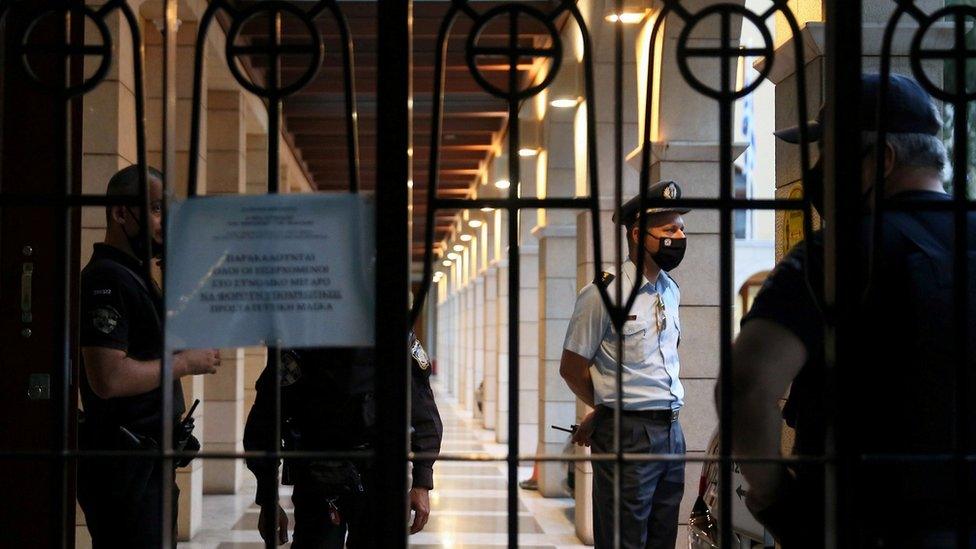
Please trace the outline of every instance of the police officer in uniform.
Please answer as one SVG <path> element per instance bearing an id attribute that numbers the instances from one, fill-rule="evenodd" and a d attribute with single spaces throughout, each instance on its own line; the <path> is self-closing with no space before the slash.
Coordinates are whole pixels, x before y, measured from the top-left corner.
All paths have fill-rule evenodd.
<path id="1" fill-rule="evenodd" d="M 281 430 L 284 450 L 311 451 L 345 451 L 369 448 L 375 421 L 374 386 L 374 354 L 372 348 L 314 348 L 282 351 L 281 386 Z M 369 517 L 370 471 L 361 461 L 289 458 L 283 463 L 282 482 L 294 486 L 292 497 L 295 521 L 293 546 L 297 549 L 341 549 L 347 539 L 349 548 L 375 548 Z M 413 366 L 412 375 L 411 447 L 414 452 L 439 453 L 443 428 L 430 385 L 430 360 L 412 331 L 409 338 Z M 288 517 L 275 499 L 279 463 L 257 458 L 246 461 L 258 481 L 256 502 L 261 508 L 259 527 L 265 541 L 276 529 L 279 545 L 287 542 Z M 272 448 L 274 433 L 274 373 L 267 367 L 256 382 L 256 399 L 247 419 L 244 436 L 244 450 L 267 451 Z M 410 533 L 422 531 L 430 514 L 429 492 L 433 487 L 433 461 L 416 461 L 413 465 L 410 505 L 415 514 Z"/>
<path id="2" fill-rule="evenodd" d="M 621 446 L 626 453 L 661 454 L 684 454 L 686 445 L 678 417 L 685 396 L 679 377 L 678 345 L 681 329 L 679 315 L 680 289 L 669 273 L 682 261 L 686 243 L 682 215 L 690 210 L 671 206 L 645 209 L 646 232 L 641 234 L 639 195 L 622 205 L 619 218 L 613 219 L 627 230 L 630 257 L 622 266 L 620 276 L 605 272 L 580 291 L 565 340 L 559 372 L 579 399 L 595 409 L 585 417 L 572 438 L 578 444 L 592 446 L 594 453 L 613 453 L 613 407 L 619 403 L 622 409 Z M 683 461 L 630 463 L 622 467 L 621 496 L 622 529 L 620 537 L 622 549 L 675 548 L 680 503 L 684 487 L 684 465 Z M 594 541 L 597 549 L 611 549 L 614 540 L 613 463 L 594 461 L 593 500 Z M 639 276 L 638 295 L 622 328 L 624 357 L 618 357 L 618 334 L 603 303 L 597 285 L 603 286 L 614 299 L 617 284 L 621 284 L 625 300 Z M 673 181 L 660 181 L 647 189 L 648 199 L 680 199 L 680 187 Z M 623 393 L 618 400 L 616 381 L 618 358 L 622 364 Z M 643 273 L 637 273 L 638 247 L 644 247 Z"/>
<path id="3" fill-rule="evenodd" d="M 976 420 L 956 417 L 956 368 L 969 370 L 968 400 L 976 399 L 976 358 L 971 350 L 962 365 L 954 359 L 954 307 L 968 307 L 967 341 L 976 340 L 976 214 L 968 212 L 967 242 L 961 242 L 969 255 L 968 302 L 956 303 L 953 295 L 954 214 L 950 211 L 912 211 L 913 207 L 950 201 L 941 184 L 948 158 L 940 136 L 943 123 L 929 95 L 913 79 L 895 74 L 890 76 L 884 114 L 887 141 L 877 144 L 877 108 L 882 80 L 878 74 L 863 75 L 861 88 L 862 172 L 837 183 L 859 185 L 862 193 L 862 231 L 858 234 L 840 236 L 856 242 L 863 264 L 850 266 L 849 274 L 863 297 L 853 312 L 859 336 L 849 361 L 837 367 L 838 384 L 858 390 L 855 398 L 837 402 L 838 420 L 853 436 L 844 443 L 851 456 L 947 455 L 955 450 L 957 421 L 968 422 L 969 440 L 976 440 Z M 824 238 L 819 231 L 789 252 L 771 273 L 744 319 L 733 349 L 733 451 L 747 457 L 779 457 L 783 418 L 795 431 L 794 453 L 806 456 L 824 455 L 827 428 L 824 341 L 825 304 L 822 293 Z M 912 462 L 887 459 L 857 464 L 843 486 L 849 521 L 840 545 L 855 547 L 956 547 L 957 490 L 969 501 L 976 499 L 976 465 L 968 464 L 969 486 L 956 477 L 953 464 L 935 459 Z M 745 503 L 784 547 L 824 547 L 824 473 L 822 465 L 741 463 L 741 471 L 750 484 Z M 884 211 L 879 238 L 872 243 L 877 147 L 883 147 L 885 199 L 909 207 L 908 211 Z M 809 173 L 804 191 L 822 213 L 822 158 Z M 976 546 L 976 519 L 970 511 L 964 522 L 970 546 Z M 777 132 L 777 136 L 793 144 L 799 141 L 798 127 Z M 820 141 L 823 118 L 808 123 L 813 141 Z M 871 279 L 868 262 L 874 246 L 881 250 Z M 790 391 L 781 415 L 778 402 Z"/>
<path id="4" fill-rule="evenodd" d="M 79 447 L 84 450 L 155 450 L 159 448 L 162 404 L 160 385 L 162 348 L 162 295 L 154 281 L 145 279 L 143 262 L 147 256 L 141 222 L 142 208 L 114 206 L 107 208 L 107 228 L 104 242 L 95 245 L 92 258 L 81 274 L 80 342 L 83 362 L 80 390 L 84 410 L 79 432 Z M 78 496 L 95 548 L 159 548 L 163 538 L 161 500 L 164 483 L 169 483 L 173 491 L 173 524 L 175 528 L 179 492 L 172 476 L 164 478 L 160 461 L 155 458 L 81 458 L 78 473 Z M 216 350 L 178 352 L 173 359 L 173 420 L 177 422 L 185 410 L 180 377 L 215 372 L 221 360 Z M 149 167 L 150 197 L 149 227 L 152 232 L 152 257 L 159 257 L 161 250 L 162 177 L 159 171 Z M 116 173 L 108 183 L 107 194 L 136 196 L 139 191 L 138 166 L 130 166 Z M 188 440 L 176 440 L 175 447 L 186 446 Z"/>

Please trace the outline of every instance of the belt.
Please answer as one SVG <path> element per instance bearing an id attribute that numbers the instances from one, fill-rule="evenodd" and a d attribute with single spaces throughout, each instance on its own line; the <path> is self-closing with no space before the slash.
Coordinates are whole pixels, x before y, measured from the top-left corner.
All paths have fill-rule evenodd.
<path id="1" fill-rule="evenodd" d="M 679 414 L 679 409 L 653 409 L 649 410 L 621 410 L 623 416 L 640 418 L 653 421 L 664 421 L 673 422 L 678 420 Z M 613 414 L 613 407 L 602 405 L 600 406 L 605 409 L 605 413 Z"/>

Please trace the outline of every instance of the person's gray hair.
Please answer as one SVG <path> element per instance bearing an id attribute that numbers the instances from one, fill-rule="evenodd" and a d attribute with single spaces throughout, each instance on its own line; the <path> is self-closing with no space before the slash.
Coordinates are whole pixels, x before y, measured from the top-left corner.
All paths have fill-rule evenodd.
<path id="1" fill-rule="evenodd" d="M 951 168 L 948 161 L 948 154 L 944 143 L 939 136 L 922 133 L 887 133 L 885 137 L 886 142 L 891 146 L 895 154 L 895 167 L 928 169 L 938 172 L 944 180 L 950 177 Z M 877 132 L 862 132 L 862 142 L 865 146 L 869 145 L 874 146 L 877 141 Z"/>

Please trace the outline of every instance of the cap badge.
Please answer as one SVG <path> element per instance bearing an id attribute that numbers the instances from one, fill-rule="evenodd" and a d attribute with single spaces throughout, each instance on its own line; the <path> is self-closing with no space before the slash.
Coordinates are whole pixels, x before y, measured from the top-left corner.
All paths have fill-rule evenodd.
<path id="1" fill-rule="evenodd" d="M 663 191 L 663 197 L 667 199 L 676 199 L 678 193 L 677 186 L 672 182 L 667 185 Z"/>

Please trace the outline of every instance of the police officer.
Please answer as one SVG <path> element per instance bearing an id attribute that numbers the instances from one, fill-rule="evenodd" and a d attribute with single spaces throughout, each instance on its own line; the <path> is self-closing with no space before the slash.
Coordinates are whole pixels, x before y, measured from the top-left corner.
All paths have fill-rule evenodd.
<path id="1" fill-rule="evenodd" d="M 80 341 L 83 363 L 80 390 L 85 415 L 79 429 L 79 446 L 84 450 L 154 450 L 159 448 L 162 406 L 161 375 L 163 305 L 161 292 L 153 280 L 145 279 L 143 262 L 148 256 L 159 257 L 161 250 L 162 174 L 149 167 L 150 199 L 149 226 L 152 236 L 152 250 L 146 250 L 141 218 L 147 213 L 136 207 L 108 206 L 105 241 L 94 245 L 93 255 L 81 275 Z M 175 528 L 178 492 L 173 477 L 164 478 L 160 461 L 153 458 L 118 457 L 81 459 L 79 465 L 78 496 L 95 548 L 133 547 L 159 548 L 163 537 L 161 504 L 164 481 L 173 489 L 173 524 Z M 215 349 L 176 353 L 173 362 L 173 420 L 178 420 L 185 410 L 180 377 L 215 372 L 221 360 Z M 130 166 L 116 173 L 108 183 L 106 195 L 139 195 L 139 166 Z"/>
<path id="2" fill-rule="evenodd" d="M 680 289 L 669 273 L 682 261 L 686 243 L 682 215 L 690 210 L 677 207 L 653 207 L 640 212 L 639 195 L 622 205 L 619 218 L 613 219 L 626 229 L 630 256 L 622 266 L 620 277 L 604 272 L 580 291 L 565 340 L 559 372 L 579 399 L 595 409 L 583 419 L 572 440 L 578 444 L 592 446 L 594 453 L 613 453 L 613 408 L 620 403 L 622 410 L 621 447 L 627 453 L 660 454 L 684 454 L 686 445 L 678 417 L 685 396 L 679 377 L 678 346 L 681 328 L 679 317 Z M 679 506 L 684 490 L 684 465 L 682 461 L 633 463 L 623 466 L 621 482 L 621 547 L 627 549 L 676 547 Z M 614 466 L 610 462 L 593 462 L 593 519 L 595 547 L 613 548 L 614 532 L 613 490 Z M 616 296 L 615 284 L 621 284 L 625 299 L 639 279 L 638 295 L 622 327 L 624 357 L 618 357 L 618 334 L 604 305 L 597 286 L 604 286 L 611 297 Z M 674 181 L 662 181 L 651 186 L 646 193 L 649 199 L 680 199 L 681 189 Z M 623 393 L 618 397 L 616 384 L 618 358 L 622 366 Z M 638 250 L 644 248 L 643 272 L 637 273 Z M 646 232 L 641 233 L 640 213 L 647 216 Z"/>
<path id="3" fill-rule="evenodd" d="M 967 340 L 976 340 L 976 292 L 972 258 L 967 279 L 969 302 L 953 302 L 954 213 L 950 211 L 915 211 L 914 207 L 950 201 L 941 184 L 948 157 L 941 139 L 942 122 L 930 97 L 912 78 L 891 74 L 883 115 L 887 134 L 885 142 L 877 143 L 877 108 L 883 79 L 873 73 L 862 77 L 860 125 L 864 147 L 861 172 L 838 184 L 858 184 L 862 193 L 862 232 L 839 237 L 855 240 L 862 264 L 851 265 L 848 273 L 863 298 L 852 313 L 860 334 L 847 363 L 838 366 L 838 384 L 858 391 L 856 397 L 837 402 L 838 420 L 853 437 L 843 439 L 845 451 L 850 455 L 951 455 L 956 439 L 956 421 L 968 422 L 970 440 L 976 440 L 976 424 L 971 417 L 956 417 L 956 368 L 976 372 L 976 361 L 971 351 L 962 364 L 954 360 L 954 307 L 968 307 Z M 819 231 L 784 257 L 764 284 L 744 320 L 733 350 L 733 449 L 738 456 L 780 457 L 782 418 L 795 429 L 794 453 L 809 456 L 824 455 L 827 424 L 824 359 L 824 301 L 819 289 L 824 275 L 822 235 Z M 840 544 L 861 547 L 955 547 L 958 489 L 968 501 L 976 500 L 976 489 L 955 477 L 952 464 L 931 459 L 913 463 L 890 459 L 857 464 L 842 486 L 849 522 Z M 824 476 L 822 466 L 814 464 L 775 465 L 742 462 L 741 471 L 751 485 L 745 502 L 784 547 L 824 547 Z M 908 209 L 884 211 L 879 238 L 872 245 L 881 249 L 871 279 L 868 260 L 871 256 L 875 183 L 878 175 L 884 179 L 884 198 Z M 822 213 L 823 189 L 819 159 L 803 189 Z M 976 251 L 976 214 L 969 212 L 965 246 L 971 259 Z M 971 511 L 966 518 L 970 546 L 976 545 L 976 521 Z M 798 143 L 797 127 L 776 133 L 782 140 Z M 820 142 L 822 119 L 810 123 L 811 138 Z M 884 155 L 883 174 L 876 173 L 876 154 Z M 778 403 L 789 390 L 789 397 L 781 416 Z M 972 386 L 966 388 L 971 402 L 976 393 Z M 969 465 L 970 479 L 976 477 L 976 467 Z"/>
<path id="4" fill-rule="evenodd" d="M 369 448 L 375 416 L 373 393 L 375 368 L 373 348 L 318 348 L 285 350 L 282 354 L 281 381 L 281 431 L 285 450 L 310 451 L 345 451 Z M 292 485 L 295 523 L 293 544 L 295 548 L 342 549 L 348 531 L 348 548 L 375 548 L 369 516 L 371 471 L 361 461 L 289 458 L 285 460 L 282 476 L 283 483 Z M 414 452 L 439 453 L 443 429 L 430 385 L 430 360 L 412 331 L 409 338 L 412 360 L 412 380 L 411 447 Z M 275 499 L 279 463 L 257 458 L 246 460 L 257 481 L 256 503 L 260 506 L 259 529 L 266 542 L 276 529 L 279 545 L 287 542 L 288 517 Z M 256 399 L 247 419 L 244 436 L 244 449 L 269 451 L 274 435 L 274 373 L 267 367 L 256 382 Z M 415 534 L 424 528 L 430 512 L 429 492 L 433 487 L 433 461 L 414 461 L 410 505 L 415 514 L 410 531 Z"/>

